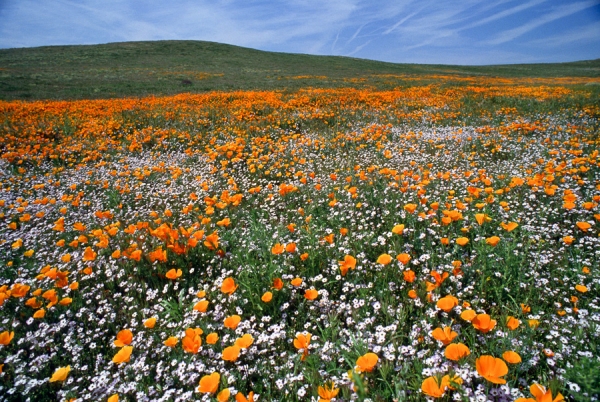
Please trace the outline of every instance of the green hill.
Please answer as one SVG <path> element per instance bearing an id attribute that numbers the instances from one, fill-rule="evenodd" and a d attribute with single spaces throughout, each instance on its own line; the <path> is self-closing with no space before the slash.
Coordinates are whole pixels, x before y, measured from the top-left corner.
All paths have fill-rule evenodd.
<path id="1" fill-rule="evenodd" d="M 600 60 L 553 64 L 474 66 L 399 64 L 336 56 L 318 56 L 260 51 L 236 46 L 200 41 L 158 41 L 154 42 L 133 42 L 75 46 L 54 46 L 0 50 L 0 99 L 74 99 L 175 94 L 185 92 L 193 92 L 265 89 L 295 90 L 301 87 L 359 87 L 390 88 L 405 85 L 414 85 L 414 81 L 402 79 L 401 75 L 450 75 L 459 77 L 467 75 L 513 77 L 558 77 L 563 76 L 600 77 Z"/>

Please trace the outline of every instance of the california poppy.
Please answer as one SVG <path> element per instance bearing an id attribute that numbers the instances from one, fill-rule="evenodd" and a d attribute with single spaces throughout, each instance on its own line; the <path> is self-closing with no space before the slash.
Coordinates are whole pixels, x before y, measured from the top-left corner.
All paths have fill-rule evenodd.
<path id="1" fill-rule="evenodd" d="M 507 351 L 503 353 L 502 358 L 507 362 L 512 364 L 516 364 L 521 362 L 522 360 L 519 354 L 513 351 Z"/>
<path id="2" fill-rule="evenodd" d="M 116 340 L 112 343 L 114 343 L 114 346 L 121 347 L 132 344 L 131 343 L 133 338 L 133 334 L 130 330 L 126 329 L 120 331 L 117 333 Z"/>
<path id="3" fill-rule="evenodd" d="M 213 332 L 213 333 L 208 334 L 206 337 L 206 343 L 209 344 L 216 344 L 219 338 L 218 334 Z"/>
<path id="4" fill-rule="evenodd" d="M 230 388 L 225 388 L 218 393 L 216 398 L 218 402 L 227 402 L 229 399 L 231 393 L 229 389 Z"/>
<path id="5" fill-rule="evenodd" d="M 266 303 L 270 302 L 271 301 L 273 296 L 272 292 L 267 291 L 262 295 L 261 300 Z"/>
<path id="6" fill-rule="evenodd" d="M 437 328 L 432 331 L 432 336 L 437 340 L 441 342 L 445 345 L 447 345 L 458 335 L 456 332 L 452 331 L 451 327 L 446 326 L 442 328 Z"/>
<path id="7" fill-rule="evenodd" d="M 118 351 L 112 359 L 113 363 L 119 364 L 130 361 L 130 358 L 133 348 L 132 346 L 124 346 Z"/>
<path id="8" fill-rule="evenodd" d="M 403 279 L 406 281 L 410 283 L 414 282 L 414 281 L 416 278 L 415 272 L 411 270 L 405 270 L 407 271 L 403 271 Z"/>
<path id="9" fill-rule="evenodd" d="M 199 383 L 198 392 L 207 393 L 212 394 L 216 392 L 218 388 L 220 380 L 220 374 L 216 372 L 211 373 L 213 374 L 203 376 Z"/>
<path id="10" fill-rule="evenodd" d="M 465 246 L 469 241 L 469 239 L 465 237 L 460 237 L 456 239 L 456 244 L 458 244 L 460 246 Z"/>
<path id="11" fill-rule="evenodd" d="M 241 337 L 236 339 L 235 344 L 236 345 L 243 349 L 245 349 L 251 346 L 254 341 L 254 338 L 249 334 L 245 334 Z"/>
<path id="12" fill-rule="evenodd" d="M 176 346 L 179 341 L 177 337 L 171 336 L 166 340 L 162 343 L 166 346 L 172 348 Z"/>
<path id="13" fill-rule="evenodd" d="M 222 353 L 222 359 L 228 361 L 234 362 L 238 359 L 241 349 L 238 345 L 233 345 L 225 348 Z"/>
<path id="14" fill-rule="evenodd" d="M 520 320 L 516 319 L 515 317 L 509 316 L 507 318 L 507 327 L 511 330 L 515 330 L 520 324 Z"/>
<path id="15" fill-rule="evenodd" d="M 57 381 L 63 382 L 65 381 L 70 371 L 70 365 L 69 365 L 65 367 L 60 367 L 54 372 L 49 381 L 50 382 L 59 382 Z"/>
<path id="16" fill-rule="evenodd" d="M 305 292 L 304 297 L 308 300 L 313 300 L 317 298 L 318 296 L 318 291 L 314 289 L 307 289 Z"/>
<path id="17" fill-rule="evenodd" d="M 83 254 L 83 261 L 92 261 L 96 259 L 97 253 L 92 250 L 92 248 L 88 246 L 85 250 Z"/>
<path id="18" fill-rule="evenodd" d="M 180 269 L 171 269 L 164 275 L 169 279 L 174 280 L 182 276 L 182 270 Z"/>
<path id="19" fill-rule="evenodd" d="M 450 343 L 446 348 L 444 353 L 445 357 L 453 361 L 457 361 L 469 355 L 470 351 L 468 347 L 461 343 Z"/>
<path id="20" fill-rule="evenodd" d="M 329 402 L 329 401 L 337 396 L 339 392 L 339 388 L 335 388 L 335 384 L 332 382 L 328 384 L 326 384 L 318 387 L 318 394 L 320 398 L 318 402 Z"/>
<path id="21" fill-rule="evenodd" d="M 230 295 L 234 293 L 238 287 L 235 282 L 233 278 L 229 277 L 224 279 L 222 284 L 221 287 L 221 292 Z"/>
<path id="22" fill-rule="evenodd" d="M 239 324 L 242 318 L 238 315 L 233 315 L 225 318 L 224 323 L 225 327 L 229 328 L 230 329 L 235 330 Z"/>
<path id="23" fill-rule="evenodd" d="M 271 253 L 275 255 L 279 255 L 283 253 L 285 251 L 285 247 L 281 244 L 279 243 L 277 243 L 272 247 L 271 252 Z"/>
<path id="24" fill-rule="evenodd" d="M 531 398 L 519 398 L 514 401 L 516 402 L 560 402 L 565 400 L 562 394 L 559 392 L 553 400 L 552 395 L 552 391 L 536 383 L 531 385 L 530 390 L 531 394 L 535 397 L 535 399 Z"/>
<path id="25" fill-rule="evenodd" d="M 396 258 L 399 262 L 406 266 L 411 259 L 411 257 L 409 254 L 405 253 L 400 253 Z"/>
<path id="26" fill-rule="evenodd" d="M 201 300 L 194 305 L 193 310 L 203 313 L 206 312 L 209 305 L 209 302 L 206 300 Z"/>
<path id="27" fill-rule="evenodd" d="M 392 261 L 392 257 L 388 254 L 382 254 L 378 257 L 377 262 L 377 263 L 383 265 L 387 265 Z"/>
<path id="28" fill-rule="evenodd" d="M 454 307 L 458 306 L 458 299 L 452 295 L 448 295 L 444 297 L 439 299 L 436 303 L 437 307 L 446 312 L 450 312 Z"/>
<path id="29" fill-rule="evenodd" d="M 392 230 L 392 233 L 399 235 L 403 234 L 403 233 L 405 226 L 404 224 L 397 224 L 399 225 L 395 225 Z"/>
<path id="30" fill-rule="evenodd" d="M 476 313 L 475 311 L 471 309 L 463 310 L 460 316 L 463 320 L 470 321 L 471 321 L 476 317 Z"/>
<path id="31" fill-rule="evenodd" d="M 508 368 L 502 359 L 496 358 L 487 354 L 476 359 L 476 368 L 478 373 L 487 380 L 493 383 L 498 384 L 505 384 L 507 380 L 500 378 L 508 373 Z"/>
<path id="32" fill-rule="evenodd" d="M 312 334 L 308 333 L 304 334 L 300 333 L 298 333 L 295 338 L 293 343 L 295 348 L 302 351 L 303 354 L 301 360 L 305 360 L 305 359 L 308 354 L 308 349 L 310 342 L 310 341 Z"/>
<path id="33" fill-rule="evenodd" d="M 355 269 L 356 265 L 356 260 L 353 256 L 349 255 L 346 255 L 342 261 L 338 261 L 338 262 L 340 266 L 340 271 L 342 276 L 345 276 L 348 270 L 351 269 Z"/>
<path id="34" fill-rule="evenodd" d="M 248 395 L 247 397 L 239 391 L 235 396 L 236 402 L 253 402 L 254 400 L 254 393 L 252 390 Z"/>
<path id="35" fill-rule="evenodd" d="M 359 357 L 356 362 L 356 370 L 358 373 L 365 372 L 372 372 L 375 367 L 378 361 L 378 357 L 375 353 L 369 352 Z"/>
<path id="36" fill-rule="evenodd" d="M 421 389 L 426 395 L 435 398 L 439 398 L 443 396 L 447 388 L 446 382 L 441 379 L 431 376 L 427 378 L 422 382 Z"/>
<path id="37" fill-rule="evenodd" d="M 581 231 L 586 232 L 591 228 L 591 225 L 587 222 L 577 222 L 576 225 Z"/>
<path id="38" fill-rule="evenodd" d="M 503 229 L 509 232 L 513 230 L 519 226 L 516 222 L 512 222 L 506 223 L 502 222 L 501 225 Z"/>
<path id="39" fill-rule="evenodd" d="M 496 320 L 492 320 L 490 316 L 487 314 L 478 314 L 472 321 L 473 326 L 478 330 L 484 333 L 486 333 L 492 330 L 495 326 L 497 322 Z"/>
<path id="40" fill-rule="evenodd" d="M 1 333 L 0 334 L 0 345 L 8 345 L 14 337 L 14 332 L 5 331 Z"/>
<path id="41" fill-rule="evenodd" d="M 500 238 L 497 236 L 493 236 L 491 237 L 485 239 L 485 240 L 487 244 L 493 247 L 494 247 L 500 242 Z"/>

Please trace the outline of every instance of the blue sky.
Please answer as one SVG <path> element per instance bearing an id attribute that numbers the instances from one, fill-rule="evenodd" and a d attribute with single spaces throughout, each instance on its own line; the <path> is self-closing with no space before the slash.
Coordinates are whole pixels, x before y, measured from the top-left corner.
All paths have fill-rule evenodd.
<path id="1" fill-rule="evenodd" d="M 444 0 L 399 0 L 391 1 L 369 0 L 285 0 L 281 1 L 225 0 L 95 0 L 0 0 L 0 48 L 29 47 L 48 45 L 89 44 L 130 41 L 178 39 L 207 40 L 272 51 L 346 56 L 404 63 L 467 64 L 493 64 L 573 61 L 600 58 L 600 0 Z"/>

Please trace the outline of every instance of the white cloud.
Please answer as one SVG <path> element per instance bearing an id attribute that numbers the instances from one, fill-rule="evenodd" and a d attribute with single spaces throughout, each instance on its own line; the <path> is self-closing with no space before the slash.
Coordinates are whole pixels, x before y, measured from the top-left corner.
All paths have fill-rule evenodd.
<path id="1" fill-rule="evenodd" d="M 487 42 L 489 44 L 496 45 L 511 41 L 541 26 L 551 22 L 568 16 L 594 6 L 598 6 L 598 1 L 586 1 L 584 2 L 573 3 L 565 6 L 559 7 L 554 11 L 541 16 L 526 23 L 516 28 L 508 30 L 503 32 L 494 39 Z"/>

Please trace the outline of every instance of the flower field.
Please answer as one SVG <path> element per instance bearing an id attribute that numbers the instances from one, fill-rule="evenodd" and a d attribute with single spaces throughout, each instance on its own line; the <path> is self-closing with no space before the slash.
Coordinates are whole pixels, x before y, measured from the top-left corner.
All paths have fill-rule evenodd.
<path id="1" fill-rule="evenodd" d="M 0 400 L 156 401 L 348 401 L 439 400 L 520 401 L 597 400 L 600 396 L 600 150 L 598 92 L 584 79 L 520 79 L 434 76 L 389 90 L 343 88 L 228 92 L 104 100 L 0 102 Z"/>

